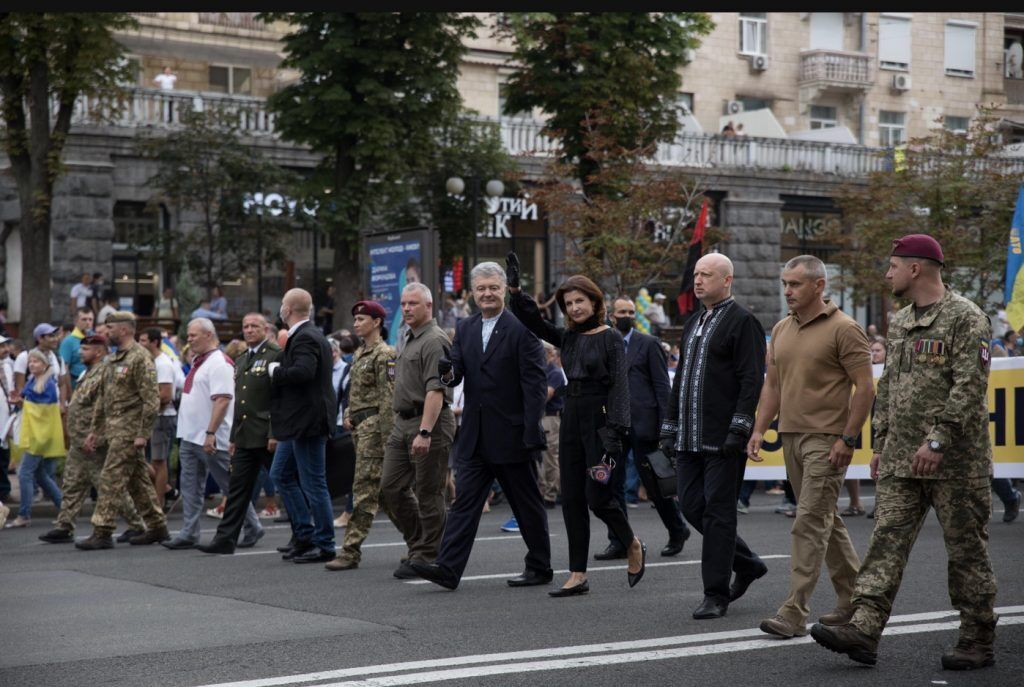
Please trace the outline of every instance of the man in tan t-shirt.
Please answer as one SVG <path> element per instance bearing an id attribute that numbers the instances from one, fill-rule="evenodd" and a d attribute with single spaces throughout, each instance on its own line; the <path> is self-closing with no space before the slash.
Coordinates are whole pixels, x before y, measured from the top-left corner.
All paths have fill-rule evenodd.
<path id="1" fill-rule="evenodd" d="M 764 632 L 785 638 L 805 635 L 810 599 L 818 580 L 823 559 L 827 564 L 837 596 L 837 608 L 818 619 L 822 624 L 839 625 L 848 622 L 852 612 L 851 596 L 860 561 L 835 505 L 858 437 L 874 399 L 869 343 L 861 327 L 823 295 L 827 283 L 824 263 L 816 257 L 804 255 L 791 259 L 782 269 L 782 283 L 791 313 L 774 327 L 769 348 L 767 373 L 747 451 L 752 460 L 759 461 L 763 435 L 777 414 L 787 472 L 797 497 L 797 514 L 792 530 L 790 593 L 774 617 L 764 620 L 759 627 Z"/>

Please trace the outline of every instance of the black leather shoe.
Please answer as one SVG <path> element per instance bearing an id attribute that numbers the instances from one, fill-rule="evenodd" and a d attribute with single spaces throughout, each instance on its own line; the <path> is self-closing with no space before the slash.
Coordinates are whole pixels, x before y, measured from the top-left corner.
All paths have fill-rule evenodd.
<path id="1" fill-rule="evenodd" d="M 638 572 L 632 573 L 627 571 L 627 575 L 628 583 L 630 588 L 634 587 L 642 578 L 644 576 L 646 564 L 646 553 L 647 549 L 646 544 L 641 541 L 641 554 L 642 552 L 641 566 Z"/>
<path id="2" fill-rule="evenodd" d="M 455 590 L 459 584 L 459 580 L 453 575 L 436 564 L 430 564 L 417 561 L 413 561 L 408 564 L 416 574 L 420 577 L 450 590 Z"/>
<path id="3" fill-rule="evenodd" d="M 670 557 L 679 554 L 683 549 L 685 543 L 691 535 L 688 528 L 683 536 L 671 536 L 665 547 L 661 550 L 660 555 L 663 557 Z"/>
<path id="4" fill-rule="evenodd" d="M 276 547 L 277 552 L 286 553 L 290 552 L 292 548 L 296 545 L 297 541 L 293 535 L 288 542 L 284 545 Z"/>
<path id="5" fill-rule="evenodd" d="M 605 550 L 594 555 L 594 559 L 602 561 L 627 558 L 627 551 L 618 544 L 616 543 L 609 543 Z"/>
<path id="6" fill-rule="evenodd" d="M 288 561 L 292 560 L 296 557 L 317 549 L 317 547 L 310 541 L 297 541 L 294 546 L 282 555 L 282 559 Z"/>
<path id="7" fill-rule="evenodd" d="M 204 553 L 229 555 L 234 553 L 235 547 L 225 540 L 219 540 L 215 538 L 209 544 L 196 546 L 195 548 Z"/>
<path id="8" fill-rule="evenodd" d="M 729 591 L 731 603 L 743 596 L 752 582 L 764 576 L 767 571 L 767 565 L 757 574 L 752 576 L 747 574 L 741 574 L 737 573 Z"/>
<path id="9" fill-rule="evenodd" d="M 589 584 L 587 580 L 585 580 L 581 583 L 570 587 L 565 587 L 547 592 L 550 596 L 556 598 L 587 594 L 589 591 Z"/>
<path id="10" fill-rule="evenodd" d="M 522 587 L 549 584 L 553 578 L 553 571 L 549 569 L 545 571 L 541 571 L 529 568 L 526 568 L 523 574 L 506 580 L 509 587 Z"/>
<path id="11" fill-rule="evenodd" d="M 137 536 L 144 534 L 146 530 L 131 529 L 127 529 L 121 534 L 116 537 L 115 541 L 119 543 L 128 543 L 131 538 Z"/>
<path id="12" fill-rule="evenodd" d="M 254 547 L 257 542 L 265 536 L 265 530 L 260 529 L 255 536 L 245 538 L 240 542 L 237 545 L 238 548 L 250 548 Z"/>
<path id="13" fill-rule="evenodd" d="M 703 619 L 710 619 L 724 617 L 727 612 L 728 604 L 719 602 L 710 597 L 705 597 L 702 603 L 693 613 L 693 618 L 698 620 Z"/>
<path id="14" fill-rule="evenodd" d="M 73 532 L 69 530 L 61 528 L 55 528 L 37 537 L 41 540 L 48 543 L 73 543 L 75 539 Z"/>
<path id="15" fill-rule="evenodd" d="M 161 541 L 161 545 L 170 550 L 179 550 L 192 549 L 196 547 L 196 543 L 190 541 L 177 538 L 175 538 L 169 541 Z"/>
<path id="16" fill-rule="evenodd" d="M 292 558 L 292 562 L 299 564 L 325 562 L 333 560 L 336 556 L 335 551 L 327 551 L 314 546 L 311 550 L 295 556 Z"/>
<path id="17" fill-rule="evenodd" d="M 413 567 L 410 561 L 406 559 L 402 561 L 396 570 L 394 571 L 393 576 L 398 579 L 416 579 L 420 577 L 419 575 Z"/>

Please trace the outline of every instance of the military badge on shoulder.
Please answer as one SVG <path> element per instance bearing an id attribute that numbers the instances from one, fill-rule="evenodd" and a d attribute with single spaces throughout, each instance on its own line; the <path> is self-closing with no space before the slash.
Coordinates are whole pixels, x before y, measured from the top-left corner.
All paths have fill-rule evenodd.
<path id="1" fill-rule="evenodd" d="M 984 338 L 980 339 L 979 355 L 982 365 L 987 367 L 990 363 L 990 345 L 988 340 Z"/>
<path id="2" fill-rule="evenodd" d="M 396 361 L 393 357 L 387 360 L 387 375 L 389 380 L 393 382 L 396 376 Z"/>

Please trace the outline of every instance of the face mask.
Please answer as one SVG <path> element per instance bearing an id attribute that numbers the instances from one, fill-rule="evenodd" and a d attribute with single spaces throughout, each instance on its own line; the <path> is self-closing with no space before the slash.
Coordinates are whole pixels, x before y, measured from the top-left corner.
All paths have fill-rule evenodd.
<path id="1" fill-rule="evenodd" d="M 354 355 L 350 353 L 346 353 L 341 356 L 342 360 L 347 363 L 351 363 L 353 359 Z"/>
<path id="2" fill-rule="evenodd" d="M 629 333 L 634 328 L 635 322 L 635 318 L 631 317 L 620 317 L 616 318 L 615 325 L 618 330 L 624 335 Z"/>

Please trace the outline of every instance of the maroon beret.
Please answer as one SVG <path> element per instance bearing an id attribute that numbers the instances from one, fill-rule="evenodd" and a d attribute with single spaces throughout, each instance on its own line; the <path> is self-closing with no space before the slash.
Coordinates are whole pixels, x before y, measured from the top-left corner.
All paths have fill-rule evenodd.
<path id="1" fill-rule="evenodd" d="M 352 308 L 351 312 L 353 316 L 361 314 L 370 316 L 372 318 L 380 318 L 382 321 L 386 319 L 386 311 L 382 305 L 372 300 L 358 301 Z"/>
<path id="2" fill-rule="evenodd" d="M 892 241 L 892 249 L 891 256 L 898 257 L 913 257 L 930 259 L 944 266 L 944 256 L 941 246 L 936 239 L 926 234 L 911 234 Z"/>
<path id="3" fill-rule="evenodd" d="M 94 334 L 84 337 L 81 342 L 81 345 L 93 345 L 108 346 L 108 339 L 103 335 L 99 334 Z"/>

